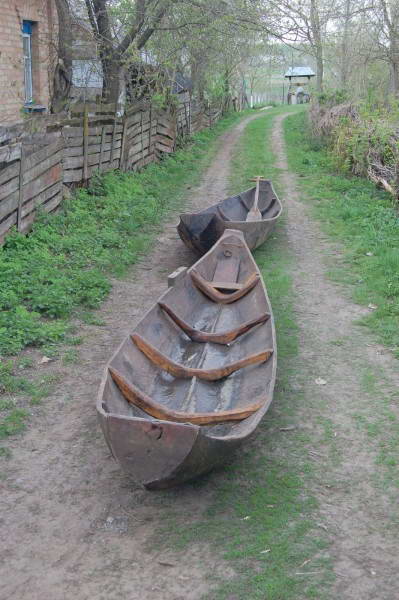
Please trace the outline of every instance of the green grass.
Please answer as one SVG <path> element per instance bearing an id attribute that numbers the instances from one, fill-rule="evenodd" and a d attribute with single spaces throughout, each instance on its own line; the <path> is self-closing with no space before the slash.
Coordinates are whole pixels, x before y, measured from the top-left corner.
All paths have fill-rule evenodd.
<path id="1" fill-rule="evenodd" d="M 0 250 L 0 396 L 0 438 L 4 439 L 21 432 L 25 429 L 29 413 L 27 408 L 39 405 L 57 383 L 53 376 L 34 375 L 32 359 L 26 356 L 10 359 L 5 357 L 16 355 L 28 346 L 41 346 L 43 355 L 53 358 L 60 354 L 60 344 L 75 346 L 82 342 L 82 338 L 73 334 L 77 326 L 71 326 L 71 318 L 81 317 L 82 322 L 100 327 L 103 323 L 91 310 L 100 306 L 111 287 L 110 277 L 120 276 L 148 250 L 159 225 L 170 210 L 182 204 L 188 188 L 194 185 L 215 152 L 218 136 L 237 121 L 252 111 L 231 115 L 220 121 L 210 130 L 205 130 L 196 135 L 182 148 L 160 163 L 151 165 L 139 173 L 112 172 L 102 177 L 93 177 L 90 189 L 80 189 L 69 199 L 64 201 L 61 211 L 55 215 L 41 215 L 35 223 L 32 231 L 27 237 L 14 232 L 8 236 L 5 244 Z M 61 352 L 63 364 L 76 364 L 79 360 L 79 352 L 73 347 Z M 0 451 L 0 456 L 7 456 L 8 450 Z"/>
<path id="2" fill-rule="evenodd" d="M 63 341 L 69 329 L 68 319 L 79 310 L 87 314 L 87 309 L 98 307 L 110 289 L 110 276 L 121 276 L 128 265 L 133 264 L 148 248 L 154 232 L 154 225 L 159 224 L 167 211 L 181 202 L 187 185 L 195 182 L 212 153 L 216 137 L 242 115 L 233 115 L 221 121 L 211 130 L 206 130 L 194 136 L 192 142 L 160 163 L 151 165 L 139 173 L 126 173 L 114 172 L 101 177 L 94 177 L 88 190 L 80 189 L 69 200 L 65 200 L 58 215 L 40 215 L 28 237 L 15 232 L 9 235 L 4 246 L 0 250 L 0 355 L 14 355 L 29 345 L 39 345 Z"/>
<path id="3" fill-rule="evenodd" d="M 330 276 L 350 288 L 354 300 L 363 305 L 373 304 L 378 307 L 358 322 L 366 326 L 399 357 L 399 219 L 397 209 L 392 202 L 392 198 L 365 179 L 347 176 L 336 172 L 333 160 L 326 149 L 317 145 L 308 137 L 306 115 L 301 114 L 288 117 L 285 122 L 285 132 L 290 166 L 298 175 L 303 197 L 308 202 L 311 212 L 331 238 L 340 242 L 341 257 L 334 255 Z M 395 505 L 399 486 L 398 466 L 399 444 L 399 421 L 397 412 L 398 392 L 384 368 L 370 364 L 358 365 L 360 389 L 366 400 L 352 416 L 357 429 L 365 434 L 366 451 L 372 452 L 375 466 L 371 479 L 376 489 L 376 503 L 381 493 Z M 397 514 L 393 507 L 391 514 L 385 514 L 388 529 L 397 524 Z M 345 340 L 335 340 L 336 345 L 345 344 Z"/>
<path id="4" fill-rule="evenodd" d="M 284 220 L 266 244 L 254 254 L 263 276 L 270 296 L 277 327 L 279 363 L 278 380 L 274 402 L 259 429 L 256 441 L 245 446 L 224 469 L 194 482 L 193 487 L 199 491 L 211 489 L 206 509 L 186 522 L 174 507 L 174 494 L 163 495 L 163 502 L 169 504 L 171 513 L 167 531 L 168 544 L 172 541 L 178 548 L 188 548 L 191 543 L 202 541 L 213 544 L 215 553 L 228 561 L 238 575 L 230 581 L 217 580 L 217 588 L 210 594 L 211 599 L 260 600 L 288 600 L 300 598 L 323 598 L 325 587 L 331 579 L 331 570 L 327 550 L 328 544 L 325 533 L 315 522 L 316 500 L 308 490 L 307 483 L 315 470 L 305 450 L 306 434 L 299 429 L 281 431 L 285 426 L 299 423 L 303 398 L 298 350 L 298 329 L 294 314 L 295 300 L 290 272 L 293 267 L 287 244 Z M 274 116 L 288 109 L 284 107 L 272 110 L 246 127 L 233 158 L 231 185 L 231 192 L 248 188 L 248 178 L 260 173 L 275 180 L 277 175 L 270 143 L 270 134 Z"/>
<path id="5" fill-rule="evenodd" d="M 351 286 L 353 298 L 356 302 L 367 307 L 372 304 L 377 307 L 359 322 L 368 327 L 377 335 L 379 340 L 394 350 L 395 354 L 399 357 L 399 216 L 390 196 L 364 179 L 345 176 L 334 171 L 332 161 L 327 151 L 310 140 L 307 133 L 307 114 L 303 114 L 288 117 L 285 122 L 285 132 L 288 148 L 288 155 L 290 167 L 299 174 L 303 195 L 311 204 L 312 212 L 321 222 L 322 226 L 329 235 L 342 243 L 343 249 L 342 259 L 333 265 L 330 274 L 334 279 Z"/>

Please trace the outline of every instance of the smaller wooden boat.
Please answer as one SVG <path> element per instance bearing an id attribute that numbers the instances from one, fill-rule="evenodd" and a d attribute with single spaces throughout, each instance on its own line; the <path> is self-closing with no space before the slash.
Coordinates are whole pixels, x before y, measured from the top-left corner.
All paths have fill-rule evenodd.
<path id="1" fill-rule="evenodd" d="M 276 370 L 276 345 L 274 323 L 269 300 L 259 272 L 241 232 L 227 230 L 212 249 L 189 270 L 182 268 L 174 283 L 129 334 L 106 367 L 97 401 L 97 409 L 103 432 L 112 454 L 122 467 L 134 480 L 151 489 L 168 487 L 193 478 L 222 463 L 254 431 L 272 401 Z"/>
<path id="2" fill-rule="evenodd" d="M 282 211 L 282 206 L 270 180 L 258 177 L 256 186 L 240 194 L 230 197 L 199 212 L 182 214 L 177 229 L 181 239 L 189 248 L 201 254 L 207 252 L 220 237 L 226 229 L 232 229 L 240 231 L 244 234 L 245 240 L 250 250 L 257 248 L 267 239 Z M 259 219 L 252 216 L 255 212 L 259 215 Z"/>

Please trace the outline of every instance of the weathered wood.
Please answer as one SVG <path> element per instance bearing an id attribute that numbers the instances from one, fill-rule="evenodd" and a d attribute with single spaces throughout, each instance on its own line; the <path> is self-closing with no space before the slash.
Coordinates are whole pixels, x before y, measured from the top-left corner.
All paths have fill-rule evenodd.
<path id="1" fill-rule="evenodd" d="M 64 148 L 64 140 L 60 137 L 59 137 L 49 145 L 42 148 L 33 152 L 28 155 L 25 152 L 25 159 L 26 173 L 30 172 L 35 167 L 49 158 L 51 158 L 57 153 Z M 25 149 L 26 151 L 26 147 L 24 143 Z"/>
<path id="2" fill-rule="evenodd" d="M 75 103 L 71 105 L 70 110 L 71 114 L 79 114 L 83 115 L 86 109 L 89 113 L 94 113 L 98 115 L 103 114 L 115 114 L 115 103 L 105 103 L 85 102 L 83 103 Z"/>
<path id="3" fill-rule="evenodd" d="M 270 317 L 270 313 L 264 313 L 258 317 L 245 322 L 239 326 L 229 331 L 216 333 L 200 331 L 192 327 L 182 319 L 166 304 L 160 301 L 158 304 L 181 329 L 195 342 L 202 343 L 206 343 L 210 342 L 225 345 L 230 343 L 257 325 L 266 322 Z"/>
<path id="4" fill-rule="evenodd" d="M 114 124 L 110 125 L 111 124 L 101 126 L 91 127 L 89 122 L 88 136 L 97 136 L 101 135 L 103 127 L 104 127 L 107 133 L 114 133 Z M 68 127 L 63 128 L 63 134 L 66 138 L 79 137 L 83 137 L 83 126 L 77 127 Z M 116 129 L 116 133 L 122 133 L 123 127 L 117 124 Z"/>
<path id="5" fill-rule="evenodd" d="M 99 165 L 99 169 L 101 172 L 102 168 L 103 160 L 105 150 L 107 149 L 106 146 L 105 140 L 106 132 L 105 127 L 103 127 L 102 131 L 100 148 Z"/>
<path id="6" fill-rule="evenodd" d="M 190 267 L 144 316 L 111 359 L 104 373 L 97 402 L 97 409 L 103 431 L 112 454 L 132 478 L 146 487 L 162 488 L 188 480 L 211 469 L 231 456 L 232 450 L 249 438 L 266 412 L 272 399 L 276 373 L 275 330 L 269 302 L 263 284 L 254 287 L 246 297 L 229 306 L 212 304 L 197 291 L 190 276 Z M 211 280 L 219 262 L 239 262 L 241 280 L 259 272 L 241 233 L 229 230 L 195 266 L 196 270 Z M 212 338 L 198 343 L 186 333 L 225 335 L 231 337 L 247 328 L 251 328 L 230 342 L 217 348 Z M 158 304 L 173 308 L 174 320 Z M 228 375 L 232 366 L 240 368 Z M 199 331 L 206 324 L 208 331 Z M 228 248 L 230 255 L 223 253 Z M 254 320 L 260 321 L 251 327 Z"/>
<path id="7" fill-rule="evenodd" d="M 81 156 L 76 157 L 64 157 L 64 169 L 66 170 L 79 168 L 84 166 L 83 157 Z M 87 156 L 87 173 L 89 172 L 88 167 L 98 165 L 100 165 L 100 152 L 95 154 L 90 154 Z M 101 164 L 111 161 L 111 150 L 103 152 L 101 160 Z M 114 153 L 113 161 L 118 160 L 120 156 L 120 149 L 116 149 Z"/>
<path id="8" fill-rule="evenodd" d="M 191 272 L 191 277 L 195 285 L 208 297 L 215 302 L 226 304 L 232 303 L 246 295 L 260 280 L 259 275 L 256 273 L 251 274 L 247 280 L 243 285 L 242 288 L 230 294 L 223 293 L 217 290 L 210 282 L 205 280 L 197 271 L 193 270 Z"/>
<path id="9" fill-rule="evenodd" d="M 14 211 L 17 210 L 18 206 L 19 193 L 18 186 L 19 177 L 17 177 L 17 186 L 16 190 L 4 199 L 0 201 L 0 222 L 4 219 Z M 18 165 L 19 168 L 19 162 Z"/>
<path id="10" fill-rule="evenodd" d="M 62 200 L 62 194 L 58 193 L 47 201 L 41 204 L 41 209 L 48 213 L 50 213 L 57 209 L 60 204 Z M 22 221 L 22 226 L 21 231 L 26 234 L 30 229 L 34 221 L 36 216 L 35 211 L 33 211 L 25 217 Z"/>
<path id="11" fill-rule="evenodd" d="M 0 243 L 4 242 L 5 237 L 9 231 L 17 222 L 17 211 L 15 211 L 0 223 Z"/>
<path id="12" fill-rule="evenodd" d="M 2 185 L 8 182 L 15 177 L 19 175 L 19 161 L 16 161 L 16 162 L 0 170 L 0 185 Z"/>
<path id="13" fill-rule="evenodd" d="M 21 231 L 22 214 L 23 192 L 23 183 L 25 164 L 25 160 L 24 151 L 25 153 L 23 142 L 21 145 L 20 163 L 19 178 L 19 190 L 18 199 L 17 222 L 17 227 L 18 231 Z"/>
<path id="14" fill-rule="evenodd" d="M 22 205 L 21 216 L 23 218 L 32 213 L 39 206 L 46 203 L 52 198 L 58 194 L 60 195 L 62 190 L 62 181 L 58 181 L 53 185 L 43 191 L 26 202 Z"/>
<path id="15" fill-rule="evenodd" d="M 62 181 L 63 171 L 61 162 L 58 162 L 49 169 L 34 180 L 27 184 L 23 186 L 23 203 L 39 194 L 46 189 L 57 183 Z"/>
<path id="16" fill-rule="evenodd" d="M 182 241 L 193 250 L 202 254 L 209 250 L 226 229 L 232 229 L 244 232 L 246 242 L 251 250 L 261 245 L 269 236 L 282 212 L 282 206 L 277 196 L 270 180 L 260 180 L 258 206 L 262 216 L 261 220 L 253 221 L 247 221 L 247 216 L 250 208 L 254 203 L 256 188 L 251 188 L 237 195 L 229 197 L 197 213 L 188 213 L 180 215 L 180 222 L 177 228 Z"/>
<path id="17" fill-rule="evenodd" d="M 206 413 L 193 413 L 176 411 L 154 401 L 147 395 L 142 392 L 130 382 L 115 368 L 109 367 L 109 371 L 112 378 L 121 391 L 126 400 L 139 408 L 148 414 L 158 419 L 180 423 L 189 423 L 202 426 L 237 421 L 241 421 L 255 413 L 264 404 L 265 400 L 263 399 L 244 408 L 227 411 L 212 412 Z"/>
<path id="18" fill-rule="evenodd" d="M 127 118 L 125 118 L 123 122 L 123 128 L 121 144 L 120 159 L 120 169 L 123 170 L 127 170 L 127 155 L 126 151 L 127 143 Z"/>
<path id="19" fill-rule="evenodd" d="M 250 180 L 256 182 L 256 187 L 253 204 L 247 215 L 246 220 L 249 222 L 254 221 L 258 221 L 262 220 L 262 214 L 258 207 L 259 197 L 259 189 L 260 181 L 264 180 L 263 176 L 258 176 Z"/>
<path id="20" fill-rule="evenodd" d="M 0 202 L 6 198 L 17 190 L 18 190 L 19 184 L 19 182 L 20 162 L 18 160 L 18 172 L 17 176 L 0 187 Z"/>
<path id="21" fill-rule="evenodd" d="M 89 131 L 88 110 L 86 104 L 84 109 L 83 124 L 83 179 L 85 183 L 88 179 L 88 139 Z"/>
<path id="22" fill-rule="evenodd" d="M 186 378 L 195 377 L 209 381 L 216 381 L 225 377 L 242 368 L 264 362 L 268 360 L 272 354 L 273 350 L 269 349 L 256 353 L 225 366 L 212 369 L 203 369 L 186 367 L 170 359 L 137 333 L 132 333 L 131 339 L 147 358 L 157 366 L 175 377 Z"/>
<path id="23" fill-rule="evenodd" d="M 114 127 L 112 136 L 111 151 L 111 156 L 110 160 L 112 163 L 115 158 L 114 153 L 115 138 L 116 134 L 117 122 L 116 114 L 117 110 L 117 103 L 115 103 L 115 114 Z"/>
<path id="24" fill-rule="evenodd" d="M 168 276 L 168 287 L 170 287 L 174 286 L 177 282 L 181 280 L 181 279 L 185 274 L 187 270 L 187 267 L 181 266 Z"/>
<path id="25" fill-rule="evenodd" d="M 64 172 L 63 179 L 64 183 L 76 183 L 82 181 L 83 173 L 83 169 L 81 168 L 79 169 L 65 169 Z M 117 169 L 119 165 L 119 159 L 117 158 L 113 163 L 107 162 L 102 164 L 102 171 L 106 171 L 110 170 Z M 88 173 L 89 179 L 92 174 L 98 170 L 98 166 L 88 166 Z"/>
<path id="26" fill-rule="evenodd" d="M 19 159 L 21 155 L 21 142 L 18 143 L 10 144 L 6 146 L 0 147 L 0 163 L 4 162 L 8 163 Z"/>
<path id="27" fill-rule="evenodd" d="M 58 163 L 62 164 L 63 151 L 59 147 L 58 151 L 54 147 L 54 152 L 48 156 L 49 157 L 32 167 L 29 167 L 29 157 L 24 159 L 25 163 L 23 182 L 24 186 L 25 185 L 35 180 L 52 167 Z"/>

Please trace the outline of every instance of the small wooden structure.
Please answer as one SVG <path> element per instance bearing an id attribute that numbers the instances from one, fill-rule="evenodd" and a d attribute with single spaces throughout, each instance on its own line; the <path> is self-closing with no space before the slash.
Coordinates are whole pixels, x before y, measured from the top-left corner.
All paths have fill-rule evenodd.
<path id="1" fill-rule="evenodd" d="M 290 67 L 285 74 L 284 77 L 289 80 L 289 86 L 287 96 L 287 100 L 288 104 L 300 104 L 309 102 L 310 98 L 310 94 L 307 88 L 312 77 L 316 75 L 310 67 L 304 66 L 306 67 Z"/>

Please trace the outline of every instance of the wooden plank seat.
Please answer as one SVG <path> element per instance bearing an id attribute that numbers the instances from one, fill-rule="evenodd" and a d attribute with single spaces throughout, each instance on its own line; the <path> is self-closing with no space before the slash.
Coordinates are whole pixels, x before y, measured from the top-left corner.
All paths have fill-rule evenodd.
<path id="1" fill-rule="evenodd" d="M 186 335 L 194 342 L 205 343 L 209 342 L 226 345 L 230 343 L 257 325 L 265 322 L 270 318 L 270 314 L 265 312 L 258 317 L 247 321 L 235 328 L 228 331 L 218 333 L 201 331 L 192 327 L 175 313 L 168 305 L 163 302 L 158 302 L 158 304 L 161 308 Z"/>

